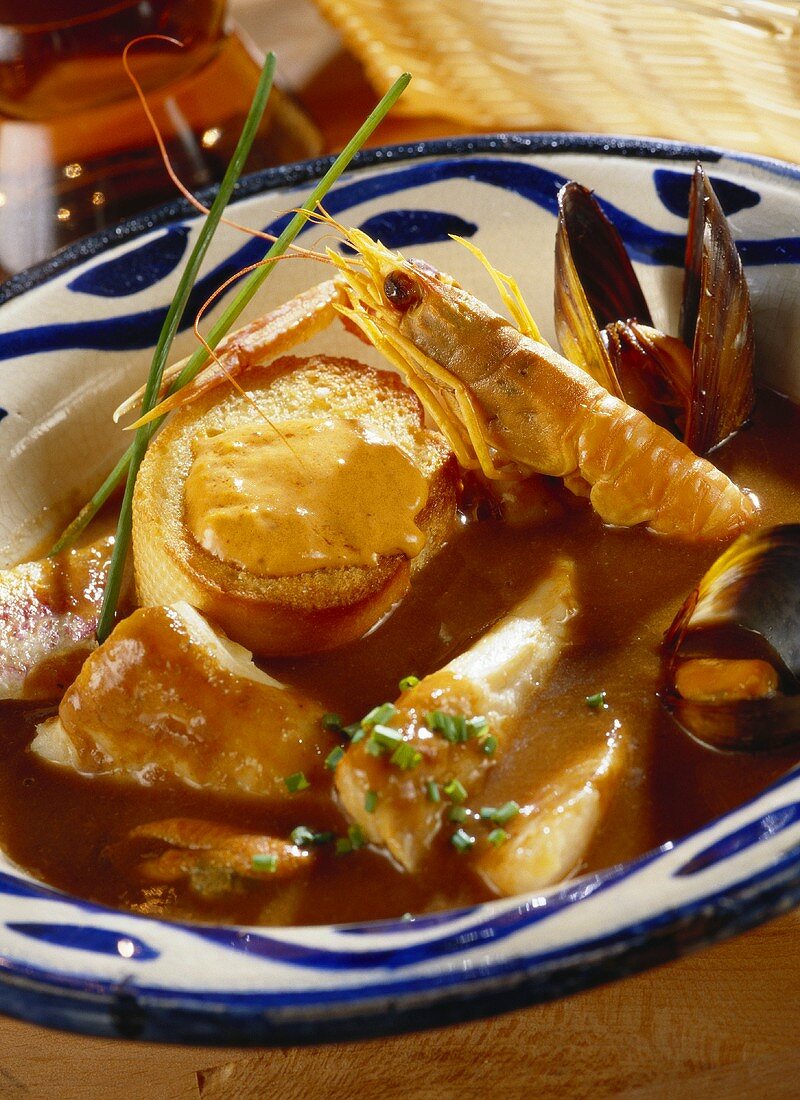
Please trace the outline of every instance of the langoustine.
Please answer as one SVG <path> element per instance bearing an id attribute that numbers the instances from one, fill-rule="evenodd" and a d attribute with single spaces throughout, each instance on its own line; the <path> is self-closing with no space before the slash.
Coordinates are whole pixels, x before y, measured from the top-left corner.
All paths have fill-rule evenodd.
<path id="1" fill-rule="evenodd" d="M 577 494 L 588 495 L 594 508 L 606 522 L 623 526 L 646 524 L 653 532 L 695 538 L 727 538 L 748 524 L 756 514 L 754 502 L 710 462 L 696 455 L 648 417 L 611 394 L 585 372 L 426 265 L 416 264 L 376 243 L 355 229 L 346 233 L 359 255 L 356 262 L 330 253 L 346 280 L 351 305 L 341 310 L 388 358 L 402 369 L 457 453 L 467 451 L 490 479 L 514 470 L 519 474 L 539 473 L 559 477 Z"/>

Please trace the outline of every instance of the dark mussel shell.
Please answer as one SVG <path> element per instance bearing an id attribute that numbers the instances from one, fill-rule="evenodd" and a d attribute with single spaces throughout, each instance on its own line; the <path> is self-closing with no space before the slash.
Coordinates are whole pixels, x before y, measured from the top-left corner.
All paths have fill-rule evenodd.
<path id="1" fill-rule="evenodd" d="M 637 320 L 652 326 L 652 320 L 640 285 L 619 234 L 588 189 L 575 182 L 570 182 L 560 189 L 558 196 L 559 212 L 556 237 L 555 318 L 557 336 L 564 355 L 585 370 L 614 395 L 624 397 L 600 335 L 600 330 L 619 320 Z"/>
<path id="2" fill-rule="evenodd" d="M 683 605 L 666 635 L 665 645 L 668 685 L 661 698 L 679 725 L 694 737 L 717 748 L 752 751 L 775 749 L 800 741 L 800 524 L 789 524 L 745 533 L 719 557 Z M 775 671 L 776 690 L 760 697 L 708 703 L 681 697 L 674 683 L 681 664 L 689 659 L 707 657 L 768 663 Z"/>
<path id="3" fill-rule="evenodd" d="M 753 329 L 748 287 L 727 220 L 702 167 L 698 164 L 692 177 L 681 318 L 681 343 L 690 354 L 679 353 L 676 340 L 653 328 L 647 304 L 621 238 L 588 189 L 571 181 L 560 190 L 556 245 L 555 309 L 556 329 L 562 352 L 609 390 L 682 438 L 697 453 L 706 453 L 741 427 L 751 414 L 753 403 Z"/>
<path id="4" fill-rule="evenodd" d="M 698 454 L 706 453 L 737 431 L 750 417 L 754 402 L 754 334 L 749 292 L 742 266 L 726 217 L 702 167 L 698 163 L 692 179 L 680 329 L 680 337 L 692 350 L 693 382 L 684 438 L 688 446 Z"/>
<path id="5" fill-rule="evenodd" d="M 650 419 L 680 436 L 685 425 L 686 408 L 690 399 L 692 384 L 691 352 L 679 339 L 665 335 L 658 330 L 635 321 L 616 321 L 602 329 L 601 336 L 626 402 L 646 414 Z"/>

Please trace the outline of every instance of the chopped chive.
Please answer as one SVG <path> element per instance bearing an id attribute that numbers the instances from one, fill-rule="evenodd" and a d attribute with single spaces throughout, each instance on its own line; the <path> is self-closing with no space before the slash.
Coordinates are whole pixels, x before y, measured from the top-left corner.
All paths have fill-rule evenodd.
<path id="1" fill-rule="evenodd" d="M 376 791 L 372 790 L 368 790 L 365 795 L 364 802 L 364 808 L 367 813 L 371 814 L 375 812 L 378 800 L 378 795 Z"/>
<path id="2" fill-rule="evenodd" d="M 494 829 L 489 833 L 487 838 L 490 843 L 497 847 L 498 847 L 505 843 L 509 838 L 509 834 L 502 828 L 499 827 Z"/>
<path id="3" fill-rule="evenodd" d="M 304 790 L 310 787 L 310 783 L 303 772 L 297 772 L 284 778 L 284 783 L 289 793 L 296 793 Z"/>
<path id="4" fill-rule="evenodd" d="M 393 749 L 403 742 L 403 736 L 401 731 L 393 729 L 382 724 L 377 724 L 373 726 L 370 740 L 383 748 L 389 749 Z"/>
<path id="5" fill-rule="evenodd" d="M 475 837 L 469 834 L 464 829 L 460 828 L 451 836 L 451 843 L 458 851 L 463 852 L 469 850 L 475 843 Z"/>
<path id="6" fill-rule="evenodd" d="M 383 746 L 375 740 L 370 738 L 366 743 L 365 750 L 368 754 L 374 757 L 381 757 L 385 751 Z"/>
<path id="7" fill-rule="evenodd" d="M 264 871 L 270 873 L 276 873 L 278 865 L 278 857 L 274 854 L 259 853 L 252 856 L 252 869 L 258 871 Z"/>
<path id="8" fill-rule="evenodd" d="M 405 677 L 400 680 L 398 685 L 401 692 L 408 690 L 416 686 L 420 683 L 420 678 L 413 674 Z"/>
<path id="9" fill-rule="evenodd" d="M 437 711 L 429 712 L 426 717 L 426 724 L 431 731 L 440 732 L 448 742 L 455 743 L 460 739 L 459 734 L 459 726 L 456 718 L 441 711 Z"/>
<path id="10" fill-rule="evenodd" d="M 291 833 L 291 841 L 297 846 L 303 847 L 313 844 L 315 839 L 315 835 L 314 831 L 303 825 L 294 828 Z"/>
<path id="11" fill-rule="evenodd" d="M 487 806 L 480 808 L 480 815 L 482 819 L 491 821 L 496 824 L 501 825 L 505 824 L 518 814 L 520 809 L 519 805 L 515 800 L 510 800 L 502 806 L 498 808 Z"/>
<path id="12" fill-rule="evenodd" d="M 468 793 L 466 789 L 458 779 L 454 778 L 448 783 L 443 788 L 445 794 L 455 803 L 462 803 L 466 800 Z"/>
<path id="13" fill-rule="evenodd" d="M 489 723 L 483 716 L 476 716 L 468 718 L 462 715 L 450 715 L 440 710 L 427 712 L 426 719 L 426 725 L 431 731 L 440 733 L 449 742 L 454 744 L 467 742 L 474 737 L 481 739 L 485 738 L 489 732 Z"/>
<path id="14" fill-rule="evenodd" d="M 606 691 L 602 690 L 592 695 L 586 696 L 585 701 L 587 706 L 591 709 L 607 709 L 606 696 L 607 698 Z"/>
<path id="15" fill-rule="evenodd" d="M 481 748 L 484 754 L 490 756 L 494 754 L 497 748 L 497 738 L 493 735 L 489 735 L 480 739 Z"/>
<path id="16" fill-rule="evenodd" d="M 344 729 L 341 717 L 335 713 L 325 713 L 322 718 L 321 722 L 324 729 L 331 732 L 342 732 Z"/>
<path id="17" fill-rule="evenodd" d="M 326 768 L 334 771 L 344 756 L 345 752 L 343 746 L 336 746 L 327 756 L 324 762 Z"/>
<path id="18" fill-rule="evenodd" d="M 482 716 L 475 716 L 466 720 L 466 724 L 468 735 L 476 737 L 480 740 L 484 738 L 489 732 L 489 724 L 486 718 Z"/>
<path id="19" fill-rule="evenodd" d="M 510 800 L 497 810 L 492 818 L 493 822 L 498 825 L 503 825 L 515 817 L 520 811 L 519 805 L 515 800 Z"/>
<path id="20" fill-rule="evenodd" d="M 430 802 L 437 803 L 441 802 L 441 796 L 438 784 L 432 780 L 428 780 L 426 783 L 426 794 L 427 798 Z"/>
<path id="21" fill-rule="evenodd" d="M 343 728 L 344 732 L 349 738 L 352 744 L 356 744 L 362 740 L 366 735 L 366 731 L 361 727 L 360 723 Z"/>
<path id="22" fill-rule="evenodd" d="M 361 720 L 360 724 L 362 728 L 372 727 L 376 725 L 385 725 L 397 712 L 397 708 L 389 701 L 374 708 Z"/>
<path id="23" fill-rule="evenodd" d="M 291 833 L 291 837 L 292 843 L 299 847 L 319 846 L 328 843 L 334 839 L 334 834 L 330 832 L 317 832 L 304 825 L 301 825 L 294 828 Z"/>
<path id="24" fill-rule="evenodd" d="M 465 806 L 455 805 L 448 810 L 448 819 L 451 821 L 463 824 L 468 819 L 469 813 Z"/>
<path id="25" fill-rule="evenodd" d="M 337 838 L 335 846 L 335 851 L 337 855 L 343 855 L 360 849 L 364 847 L 366 843 L 366 839 L 362 830 L 357 824 L 351 824 L 348 829 L 348 836 Z"/>
<path id="26" fill-rule="evenodd" d="M 265 264 L 251 272 L 242 288 L 209 332 L 207 342 L 213 349 L 217 346 L 274 268 L 279 257 L 284 253 L 307 222 L 309 213 L 315 209 L 398 99 L 411 79 L 410 73 L 403 73 L 393 84 L 339 154 L 308 197 L 267 252 Z M 51 553 L 66 549 L 87 525 L 119 484 L 126 478 L 126 489 L 119 523 L 122 539 L 117 538 L 110 568 L 103 608 L 103 631 L 108 632 L 113 625 L 130 534 L 130 505 L 133 483 L 147 443 L 164 419 L 160 417 L 145 425 L 144 444 L 137 447 L 136 437 L 102 485 L 57 542 Z M 218 220 L 244 164 L 269 96 L 276 58 L 271 52 L 267 57 L 240 139 L 185 270 L 186 294 L 182 303 L 175 297 L 166 318 L 162 335 L 167 334 L 168 321 L 173 334 L 183 313 L 194 276 L 187 278 L 190 264 L 198 268 L 210 241 L 216 222 L 204 233 L 214 214 Z M 192 380 L 208 360 L 206 348 L 196 350 L 168 390 L 171 395 Z M 161 380 L 160 373 L 156 385 L 148 385 L 152 408 L 159 393 Z M 149 382 L 156 382 L 156 371 L 152 370 Z M 172 338 L 163 342 L 167 351 Z M 167 358 L 165 353 L 161 366 L 161 373 Z"/>
<path id="27" fill-rule="evenodd" d="M 404 741 L 394 750 L 390 758 L 390 762 L 403 770 L 410 770 L 418 766 L 422 761 L 422 755 L 410 742 Z"/>

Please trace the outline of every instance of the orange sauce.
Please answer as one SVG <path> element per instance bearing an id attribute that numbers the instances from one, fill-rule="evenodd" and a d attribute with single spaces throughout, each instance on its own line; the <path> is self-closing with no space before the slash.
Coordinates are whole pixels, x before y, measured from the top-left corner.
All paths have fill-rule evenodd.
<path id="1" fill-rule="evenodd" d="M 402 553 L 411 559 L 422 551 L 426 537 L 414 522 L 427 500 L 427 481 L 413 461 L 397 444 L 354 420 L 318 417 L 274 423 L 251 423 L 216 434 L 200 435 L 194 446 L 195 454 L 184 488 L 186 523 L 197 542 L 210 553 L 259 577 L 298 575 L 315 569 L 374 565 L 381 556 Z"/>
<path id="2" fill-rule="evenodd" d="M 468 523 L 416 579 L 411 593 L 376 632 L 332 653 L 268 663 L 268 672 L 305 690 L 352 722 L 377 703 L 397 697 L 397 680 L 410 673 L 429 674 L 462 650 L 524 594 L 557 553 L 576 559 L 580 608 L 570 646 L 523 723 L 522 733 L 492 771 L 483 797 L 488 804 L 527 794 L 548 777 L 565 757 L 597 743 L 612 720 L 619 721 L 632 745 L 629 770 L 583 869 L 599 869 L 682 835 L 756 794 L 800 757 L 800 750 L 758 755 L 721 754 L 695 743 L 674 726 L 656 700 L 662 636 L 689 590 L 720 551 L 718 544 L 685 544 L 641 531 L 605 528 L 582 501 L 563 516 L 527 530 L 514 530 L 493 519 Z M 469 873 L 458 874 L 457 855 L 445 850 L 419 877 L 402 874 L 385 857 L 366 849 L 341 856 L 325 849 L 311 875 L 295 882 L 246 884 L 226 898 L 203 902 L 183 886 L 144 885 L 107 853 L 136 824 L 179 815 L 197 816 L 285 836 L 298 823 L 342 833 L 346 827 L 335 806 L 313 804 L 301 793 L 269 813 L 253 801 L 214 798 L 162 782 L 147 788 L 130 788 L 102 779 L 86 780 L 42 763 L 26 750 L 43 709 L 4 704 L 0 709 L 0 843 L 14 860 L 51 884 L 86 897 L 149 914 L 206 920 L 277 923 L 340 921 L 394 916 L 480 900 L 486 889 Z M 800 411 L 784 399 L 761 393 L 754 423 L 713 457 L 737 483 L 754 491 L 762 502 L 761 522 L 768 524 L 800 520 L 797 473 L 800 468 Z M 585 697 L 604 689 L 609 711 L 590 710 Z"/>

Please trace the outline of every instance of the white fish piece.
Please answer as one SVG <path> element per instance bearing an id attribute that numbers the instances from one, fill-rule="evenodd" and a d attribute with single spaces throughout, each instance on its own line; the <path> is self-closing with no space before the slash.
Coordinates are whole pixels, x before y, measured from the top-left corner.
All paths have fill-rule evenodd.
<path id="1" fill-rule="evenodd" d="M 249 795 L 275 800 L 299 797 L 287 789 L 285 778 L 303 771 L 310 785 L 302 800 L 330 797 L 331 781 L 323 760 L 337 740 L 322 728 L 323 706 L 254 666 L 251 653 L 217 631 L 193 608 L 182 602 L 166 607 L 141 608 L 118 624 L 105 643 L 91 654 L 61 702 L 58 715 L 39 725 L 30 749 L 40 757 L 87 775 L 106 774 L 125 782 L 147 784 L 166 779 L 228 795 Z"/>
<path id="2" fill-rule="evenodd" d="M 422 865 L 451 805 L 443 791 L 455 780 L 464 788 L 471 802 L 481 789 L 488 770 L 501 755 L 505 744 L 514 734 L 520 717 L 537 693 L 569 640 L 570 624 L 578 610 L 575 588 L 575 564 L 560 557 L 527 596 L 467 651 L 402 695 L 397 701 L 397 711 L 389 723 L 420 756 L 415 766 L 407 768 L 398 766 L 389 755 L 370 755 L 368 738 L 350 746 L 336 771 L 336 786 L 342 806 L 372 844 L 385 848 L 404 869 L 414 872 Z M 432 731 L 427 716 L 434 711 L 461 717 L 483 717 L 496 744 L 491 755 L 486 752 L 486 739 L 477 736 L 455 743 Z M 372 813 L 366 809 L 368 791 L 376 792 Z M 438 789 L 439 802 L 430 797 Z"/>
<path id="3" fill-rule="evenodd" d="M 562 881 L 578 871 L 597 834 L 609 804 L 625 771 L 626 743 L 618 722 L 614 722 L 605 744 L 568 763 L 504 828 L 510 838 L 500 845 L 483 850 L 473 863 L 481 878 L 499 895 L 511 895 L 532 892 Z"/>
<path id="4" fill-rule="evenodd" d="M 110 536 L 83 548 L 70 550 L 53 558 L 46 558 L 0 570 L 0 699 L 47 701 L 57 699 L 74 678 L 86 657 L 96 647 L 95 634 L 114 539 Z"/>

